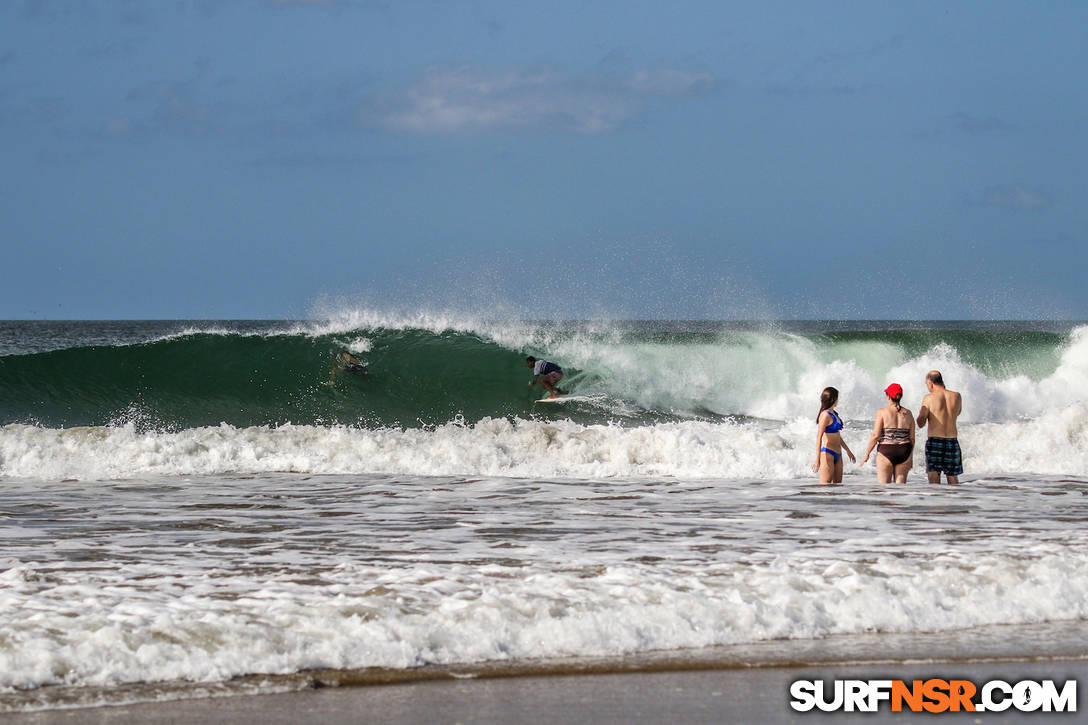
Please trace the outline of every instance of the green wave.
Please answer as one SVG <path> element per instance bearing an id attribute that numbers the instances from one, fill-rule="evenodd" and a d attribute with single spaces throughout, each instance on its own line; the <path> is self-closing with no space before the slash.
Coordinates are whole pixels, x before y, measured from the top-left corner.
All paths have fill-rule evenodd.
<path id="1" fill-rule="evenodd" d="M 754 396 L 775 396 L 811 364 L 813 349 L 820 360 L 853 360 L 876 376 L 937 346 L 949 345 L 963 361 L 995 379 L 1022 374 L 1039 381 L 1058 367 L 1067 333 L 1024 330 L 896 329 L 799 333 L 795 332 L 670 329 L 657 326 L 599 332 L 559 328 L 497 338 L 465 331 L 434 332 L 417 329 L 366 329 L 332 334 L 197 332 L 132 345 L 97 345 L 0 356 L 0 424 L 28 423 L 54 427 L 95 426 L 130 423 L 146 428 L 171 430 L 225 423 L 238 427 L 292 424 L 420 427 L 464 419 L 468 424 L 486 417 L 570 418 L 581 423 L 616 422 L 635 424 L 694 417 L 713 419 L 742 416 Z M 552 356 L 565 367 L 564 387 L 597 396 L 597 405 L 535 406 L 542 388 L 529 388 L 525 354 Z M 365 373 L 336 368 L 336 355 L 365 336 Z M 718 395 L 727 386 L 736 394 Z"/>
<path id="2" fill-rule="evenodd" d="M 4 423 L 29 422 L 54 427 L 113 424 L 130 421 L 159 428 L 181 428 L 226 423 L 237 426 L 301 424 L 415 425 L 445 423 L 459 415 L 474 420 L 486 416 L 531 414 L 534 393 L 527 389 L 527 372 L 522 354 L 462 333 L 433 334 L 419 331 L 391 331 L 374 335 L 365 373 L 336 369 L 336 354 L 343 349 L 339 336 L 196 334 L 130 346 L 84 347 L 0 358 L 0 418 Z"/>

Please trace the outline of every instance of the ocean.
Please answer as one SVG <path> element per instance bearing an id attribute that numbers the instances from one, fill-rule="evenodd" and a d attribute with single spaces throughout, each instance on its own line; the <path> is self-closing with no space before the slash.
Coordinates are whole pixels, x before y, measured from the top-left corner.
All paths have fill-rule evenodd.
<path id="1" fill-rule="evenodd" d="M 678 662 L 693 666 L 923 660 L 927 657 L 1088 657 L 1088 322 L 530 322 L 350 311 L 320 321 L 0 322 L 0 712 L 296 688 L 412 676 L 557 669 L 619 671 L 637 662 Z M 926 371 L 936 368 L 965 399 L 960 428 L 965 470 L 960 486 L 928 485 L 919 444 L 908 483 L 877 485 L 874 466 L 847 466 L 842 486 L 819 486 L 812 470 L 820 391 L 838 387 L 845 440 L 861 459 L 887 383 L 903 384 L 905 406 L 917 412 Z M 524 361 L 529 354 L 558 362 L 578 400 L 544 406 Z M 346 350 L 364 362 L 365 371 L 341 369 L 336 356 Z"/>

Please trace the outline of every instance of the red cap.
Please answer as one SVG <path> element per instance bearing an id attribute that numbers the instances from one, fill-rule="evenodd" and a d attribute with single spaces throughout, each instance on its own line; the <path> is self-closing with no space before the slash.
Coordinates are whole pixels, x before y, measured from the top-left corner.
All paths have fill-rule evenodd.
<path id="1" fill-rule="evenodd" d="M 903 390 L 901 386 L 897 383 L 892 383 L 883 391 L 890 397 L 894 398 L 903 394 Z"/>

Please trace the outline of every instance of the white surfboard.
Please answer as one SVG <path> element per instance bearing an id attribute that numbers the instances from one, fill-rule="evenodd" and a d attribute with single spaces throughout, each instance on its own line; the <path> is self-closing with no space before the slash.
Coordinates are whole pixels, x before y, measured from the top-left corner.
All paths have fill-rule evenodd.
<path id="1" fill-rule="evenodd" d="M 594 396 L 565 394 L 554 398 L 550 397 L 539 399 L 533 402 L 540 403 L 559 403 L 585 401 L 590 401 L 598 399 Z"/>

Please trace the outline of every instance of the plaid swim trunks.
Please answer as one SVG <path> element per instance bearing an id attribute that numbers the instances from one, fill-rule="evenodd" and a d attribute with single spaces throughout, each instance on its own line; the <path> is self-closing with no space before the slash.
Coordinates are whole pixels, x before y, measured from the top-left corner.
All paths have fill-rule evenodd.
<path id="1" fill-rule="evenodd" d="M 927 438 L 925 450 L 927 472 L 942 472 L 950 476 L 960 476 L 963 472 L 961 450 L 957 438 L 931 438 Z"/>
<path id="2" fill-rule="evenodd" d="M 563 373 L 559 371 L 555 371 L 548 373 L 544 374 L 541 378 L 542 381 L 546 382 L 551 385 L 556 385 L 563 377 Z"/>

